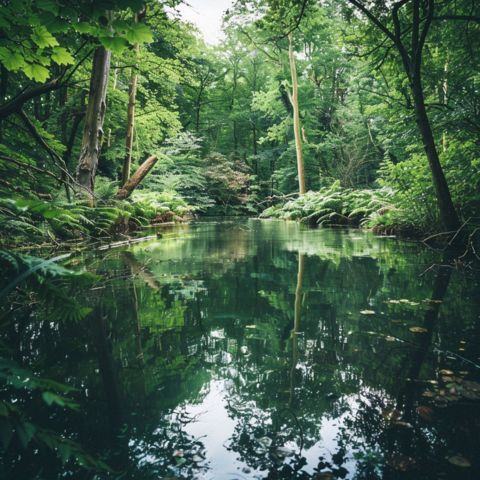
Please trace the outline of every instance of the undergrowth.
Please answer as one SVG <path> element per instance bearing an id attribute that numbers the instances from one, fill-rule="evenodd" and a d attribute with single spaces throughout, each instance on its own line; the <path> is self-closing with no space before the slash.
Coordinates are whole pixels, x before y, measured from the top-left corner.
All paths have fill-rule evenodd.
<path id="1" fill-rule="evenodd" d="M 0 198 L 0 222 L 2 226 L 0 238 L 0 244 L 5 246 L 22 244 L 35 244 L 47 242 L 96 239 L 102 237 L 110 237 L 123 233 L 129 233 L 150 225 L 174 220 L 187 217 L 195 210 L 176 194 L 165 192 L 149 192 L 139 191 L 134 193 L 129 200 L 119 201 L 111 199 L 99 200 L 96 207 L 92 208 L 80 202 L 69 203 L 62 199 L 47 202 L 39 199 L 11 198 Z"/>
<path id="2" fill-rule="evenodd" d="M 285 203 L 272 206 L 262 212 L 260 218 L 275 218 L 287 220 L 295 220 L 315 225 L 324 226 L 341 225 L 375 227 L 386 216 L 397 210 L 392 203 L 393 192 L 387 188 L 377 189 L 357 189 L 343 188 L 338 181 L 327 187 L 323 187 L 317 192 L 311 191 L 295 199 L 290 200 Z"/>

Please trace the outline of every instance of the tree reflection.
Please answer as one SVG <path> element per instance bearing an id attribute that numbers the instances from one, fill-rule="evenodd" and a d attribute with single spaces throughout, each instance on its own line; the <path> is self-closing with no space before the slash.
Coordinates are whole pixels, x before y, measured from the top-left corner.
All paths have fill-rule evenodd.
<path id="1" fill-rule="evenodd" d="M 438 270 L 431 286 L 430 277 L 416 277 L 432 259 L 430 253 L 371 239 L 357 240 L 355 234 L 304 231 L 295 226 L 275 227 L 263 224 L 252 231 L 229 227 L 224 236 L 217 225 L 207 225 L 202 235 L 191 231 L 192 239 L 170 239 L 86 259 L 85 263 L 103 279 L 85 295 L 94 309 L 88 321 L 76 323 L 45 322 L 41 329 L 26 316 L 8 334 L 23 356 L 56 379 L 73 379 L 82 411 L 77 417 L 61 413 L 54 421 L 77 430 L 79 439 L 106 458 L 111 465 L 131 479 L 221 477 L 226 472 L 215 469 L 228 458 L 239 478 L 312 478 L 321 473 L 339 478 L 372 479 L 396 475 L 401 469 L 426 479 L 435 479 L 445 456 L 452 453 L 461 436 L 455 423 L 461 425 L 468 449 L 473 449 L 475 416 L 469 412 L 472 426 L 465 427 L 465 418 L 448 407 L 439 422 L 430 424 L 418 414 L 418 407 L 427 405 L 423 392 L 447 360 L 431 354 L 433 348 L 452 350 L 468 329 L 472 338 L 480 337 L 476 320 L 478 306 L 472 292 L 469 302 L 461 300 L 476 287 L 453 281 L 452 268 Z M 205 425 L 201 411 L 216 407 L 227 425 Z M 52 467 L 51 479 L 61 476 L 61 467 Z M 427 332 L 415 334 L 408 329 L 414 324 Z"/>

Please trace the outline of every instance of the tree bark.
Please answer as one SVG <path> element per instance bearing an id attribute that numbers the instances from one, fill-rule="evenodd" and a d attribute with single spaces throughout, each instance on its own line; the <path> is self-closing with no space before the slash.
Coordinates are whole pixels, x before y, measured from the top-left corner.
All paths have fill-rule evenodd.
<path id="1" fill-rule="evenodd" d="M 299 188 L 299 194 L 301 195 L 305 193 L 305 181 L 304 168 L 302 144 L 300 122 L 298 95 L 298 82 L 295 58 L 293 47 L 293 37 L 292 33 L 288 33 L 289 53 L 289 60 L 292 85 L 292 90 L 291 101 L 293 109 L 293 118 L 295 142 L 297 163 L 297 167 Z"/>
<path id="2" fill-rule="evenodd" d="M 106 97 L 111 59 L 111 52 L 103 47 L 99 47 L 95 50 L 93 61 L 88 103 L 86 112 L 82 143 L 77 170 L 77 182 L 87 190 L 93 201 L 93 195 L 95 183 L 95 179 L 101 148 L 103 133 L 103 126 L 106 108 Z"/>
<path id="3" fill-rule="evenodd" d="M 115 198 L 122 200 L 128 198 L 135 189 L 141 182 L 154 166 L 159 159 L 154 155 L 146 160 L 138 169 L 118 191 Z"/>
<path id="4" fill-rule="evenodd" d="M 127 112 L 126 149 L 122 173 L 122 184 L 125 184 L 130 177 L 130 173 L 132 160 L 132 154 L 134 135 L 135 111 L 138 76 L 136 66 L 132 70 L 129 91 L 129 98 Z M 140 49 L 138 44 L 134 44 L 134 53 L 136 58 L 138 59 Z M 138 22 L 139 16 L 137 13 L 136 18 L 136 22 Z"/>
<path id="5" fill-rule="evenodd" d="M 453 203 L 450 192 L 439 158 L 434 138 L 425 105 L 423 91 L 420 78 L 412 80 L 412 86 L 416 118 L 416 122 L 421 134 L 425 152 L 428 160 L 435 190 L 441 218 L 444 225 L 449 231 L 455 231 L 460 227 L 460 222 Z"/>

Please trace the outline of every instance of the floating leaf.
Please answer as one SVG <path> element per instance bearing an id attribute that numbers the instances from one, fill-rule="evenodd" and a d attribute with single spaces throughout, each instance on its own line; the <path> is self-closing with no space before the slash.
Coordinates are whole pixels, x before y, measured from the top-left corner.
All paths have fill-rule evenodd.
<path id="1" fill-rule="evenodd" d="M 414 333 L 427 333 L 428 330 L 422 327 L 416 326 L 412 326 L 414 327 L 410 327 L 409 330 L 410 331 Z"/>
<path id="2" fill-rule="evenodd" d="M 403 421 L 396 421 L 392 422 L 392 425 L 397 427 L 413 429 L 413 425 L 411 423 Z"/>
<path id="3" fill-rule="evenodd" d="M 417 415 L 418 414 L 421 419 L 427 422 L 432 422 L 434 418 L 434 413 L 432 408 L 427 406 L 420 406 L 416 408 Z"/>
<path id="4" fill-rule="evenodd" d="M 471 463 L 463 456 L 459 454 L 447 458 L 448 462 L 452 464 L 459 467 L 466 468 L 471 467 Z"/>
<path id="5" fill-rule="evenodd" d="M 422 393 L 423 398 L 424 397 L 429 398 L 433 398 L 435 395 L 435 393 L 431 391 L 428 390 Z"/>

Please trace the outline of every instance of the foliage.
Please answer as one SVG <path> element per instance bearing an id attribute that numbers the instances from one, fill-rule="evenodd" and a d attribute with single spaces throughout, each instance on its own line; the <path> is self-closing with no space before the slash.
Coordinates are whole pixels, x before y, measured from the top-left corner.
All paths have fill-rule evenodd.
<path id="1" fill-rule="evenodd" d="M 48 409 L 51 413 L 61 411 L 77 411 L 79 406 L 69 395 L 75 390 L 71 387 L 48 378 L 42 378 L 30 368 L 22 367 L 16 359 L 16 353 L 8 346 L 1 341 L 0 346 L 0 382 L 2 393 L 0 404 L 0 446 L 4 454 L 18 443 L 24 449 L 46 449 L 56 454 L 63 464 L 72 462 L 91 470 L 108 469 L 105 463 L 91 455 L 80 445 L 62 432 L 55 432 L 50 427 L 37 424 L 32 419 L 31 406 L 36 405 L 36 410 Z M 91 310 L 78 304 L 72 294 L 85 285 L 90 286 L 95 276 L 82 272 L 74 272 L 55 263 L 65 256 L 48 260 L 5 250 L 0 250 L 0 264 L 3 274 L 0 286 L 0 299 L 3 305 L 0 310 L 1 326 L 2 330 L 6 328 L 5 319 L 9 313 L 7 306 L 10 300 L 19 305 L 36 305 L 35 309 L 47 305 L 51 319 L 59 319 L 63 322 L 74 322 L 85 318 Z"/>
<path id="2" fill-rule="evenodd" d="M 310 191 L 296 199 L 290 200 L 285 203 L 272 206 L 262 212 L 261 218 L 277 218 L 287 220 L 297 220 L 322 226 L 335 225 L 349 225 L 356 226 L 366 223 L 372 216 L 395 209 L 391 204 L 392 191 L 386 188 L 376 190 L 366 189 L 360 190 L 343 188 L 338 180 L 330 186 L 321 188 L 318 192 Z"/>
<path id="3" fill-rule="evenodd" d="M 174 216 L 184 217 L 190 214 L 193 210 L 182 198 L 175 194 L 166 192 L 162 193 L 138 191 L 134 194 L 132 199 L 124 201 L 107 200 L 92 208 L 82 203 L 50 202 L 34 199 L 12 199 L 0 200 L 0 220 L 2 224 L 2 233 L 0 240 L 3 244 L 28 243 L 33 243 L 84 239 L 88 240 L 100 237 L 109 237 L 119 233 L 135 231 L 158 221 L 167 214 L 170 219 Z M 111 191 L 107 185 L 105 196 Z"/>

